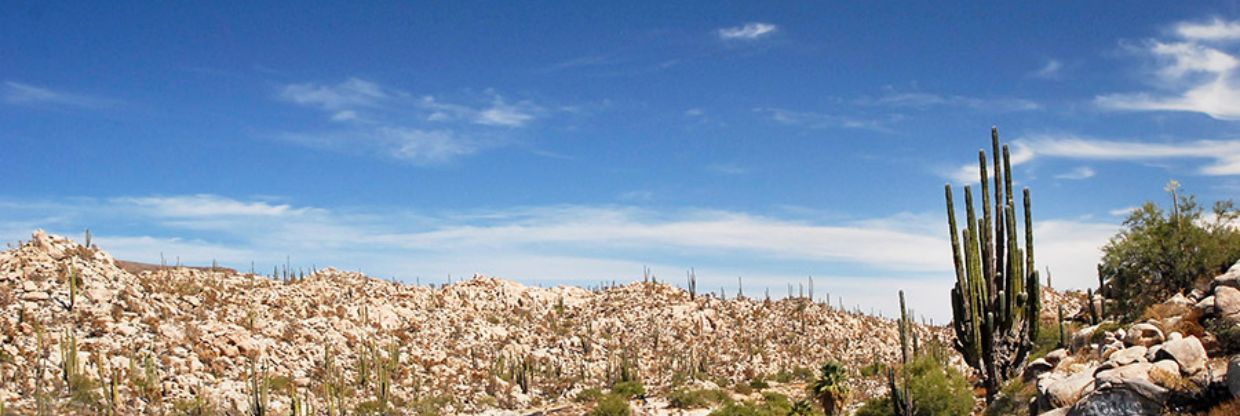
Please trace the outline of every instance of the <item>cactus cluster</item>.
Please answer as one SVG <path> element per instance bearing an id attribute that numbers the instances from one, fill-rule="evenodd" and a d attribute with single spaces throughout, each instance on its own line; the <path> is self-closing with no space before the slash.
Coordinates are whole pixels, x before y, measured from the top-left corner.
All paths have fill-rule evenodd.
<path id="1" fill-rule="evenodd" d="M 957 282 L 951 293 L 956 341 L 954 345 L 970 366 L 977 370 L 990 402 L 1001 384 L 1019 370 L 1032 348 L 1036 336 L 1040 306 L 1039 278 L 1034 265 L 1030 191 L 1026 187 L 1023 192 L 1024 226 L 1024 247 L 1020 247 L 1011 174 L 1010 152 L 1006 145 L 1000 146 L 997 129 L 992 128 L 994 203 L 992 212 L 986 151 L 978 150 L 982 219 L 976 216 L 972 187 L 964 187 L 967 223 L 963 230 L 957 227 L 951 184 L 945 186 L 946 205 Z"/>
<path id="2" fill-rule="evenodd" d="M 899 416 L 907 416 L 912 414 L 912 402 L 906 373 L 903 388 L 897 385 L 894 369 L 888 367 L 888 381 L 894 415 Z M 901 368 L 907 368 L 910 360 L 910 339 L 916 344 L 916 334 L 911 332 L 912 323 L 908 318 L 904 294 L 903 290 L 899 292 L 900 308 L 900 315 L 898 323 L 898 329 L 901 346 Z M 913 354 L 915 358 L 916 349 L 914 348 Z"/>

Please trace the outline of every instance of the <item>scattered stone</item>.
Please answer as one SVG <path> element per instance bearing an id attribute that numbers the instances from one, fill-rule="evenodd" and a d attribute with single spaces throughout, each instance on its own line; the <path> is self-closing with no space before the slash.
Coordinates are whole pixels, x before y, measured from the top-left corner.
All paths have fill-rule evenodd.
<path id="1" fill-rule="evenodd" d="M 1223 287 L 1223 286 L 1236 288 L 1240 288 L 1240 261 L 1236 261 L 1224 274 L 1215 277 L 1213 280 L 1216 286 L 1216 294 L 1217 292 L 1217 287 Z"/>
<path id="2" fill-rule="evenodd" d="M 1215 311 L 1218 315 L 1232 319 L 1240 319 L 1240 289 L 1229 286 L 1217 286 L 1214 294 L 1215 302 Z"/>
<path id="3" fill-rule="evenodd" d="M 1161 349 L 1156 355 L 1156 360 L 1171 359 L 1175 360 L 1185 375 L 1193 375 L 1204 369 L 1208 358 L 1207 354 L 1203 346 L 1196 336 L 1190 336 L 1185 338 L 1171 340 L 1163 344 Z M 1172 333 L 1173 337 L 1179 333 Z"/>
<path id="4" fill-rule="evenodd" d="M 1071 405 L 1079 400 L 1086 393 L 1093 390 L 1094 382 L 1093 370 L 1080 372 L 1070 376 L 1053 374 L 1038 381 L 1039 401 L 1039 408 L 1052 409 Z"/>
<path id="5" fill-rule="evenodd" d="M 1146 323 L 1132 325 L 1128 330 L 1124 341 L 1128 345 L 1142 346 L 1147 348 L 1162 343 L 1165 339 L 1162 331 L 1157 326 Z"/>
<path id="6" fill-rule="evenodd" d="M 1194 304 L 1190 299 L 1181 293 L 1177 293 L 1163 303 L 1167 304 L 1185 306 L 1190 306 Z"/>
<path id="7" fill-rule="evenodd" d="M 1049 362 L 1044 358 L 1039 358 L 1027 364 L 1022 376 L 1025 381 L 1030 381 L 1035 379 L 1040 375 L 1048 372 L 1054 369 L 1055 366 Z"/>
<path id="8" fill-rule="evenodd" d="M 50 295 L 44 291 L 35 291 L 31 292 L 27 292 L 22 295 L 20 299 L 24 301 L 36 302 L 45 301 L 50 299 Z"/>
<path id="9" fill-rule="evenodd" d="M 1146 362 L 1148 361 L 1145 356 L 1148 350 L 1146 347 L 1138 345 L 1121 350 L 1114 353 L 1109 356 L 1109 362 L 1112 362 L 1116 366 L 1124 366 L 1139 362 Z"/>

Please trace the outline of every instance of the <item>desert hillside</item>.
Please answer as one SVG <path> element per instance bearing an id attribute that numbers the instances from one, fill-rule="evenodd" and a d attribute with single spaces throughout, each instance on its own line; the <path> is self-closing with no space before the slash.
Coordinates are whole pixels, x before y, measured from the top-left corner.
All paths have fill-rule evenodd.
<path id="1" fill-rule="evenodd" d="M 0 397 L 9 411 L 32 413 L 40 407 L 58 413 L 116 409 L 117 414 L 160 413 L 173 410 L 209 409 L 231 414 L 249 413 L 257 401 L 275 415 L 313 408 L 312 415 L 342 409 L 363 411 L 383 403 L 406 413 L 464 414 L 517 412 L 534 409 L 581 413 L 572 399 L 584 389 L 603 387 L 620 378 L 639 378 L 650 393 L 632 403 L 641 414 L 689 412 L 667 409 L 662 396 L 674 386 L 723 387 L 760 380 L 795 395 L 804 393 L 800 382 L 826 360 L 838 360 L 856 368 L 875 361 L 896 362 L 901 350 L 895 321 L 853 313 L 803 299 L 770 300 L 696 295 L 663 283 L 639 282 L 593 291 L 575 287 L 535 288 L 507 280 L 481 276 L 436 288 L 390 282 L 330 268 L 287 280 L 209 268 L 155 267 L 130 273 L 106 251 L 40 232 L 16 248 L 0 253 Z M 949 331 L 942 327 L 915 327 L 921 345 L 948 341 Z M 881 376 L 856 381 L 859 398 L 886 391 Z"/>

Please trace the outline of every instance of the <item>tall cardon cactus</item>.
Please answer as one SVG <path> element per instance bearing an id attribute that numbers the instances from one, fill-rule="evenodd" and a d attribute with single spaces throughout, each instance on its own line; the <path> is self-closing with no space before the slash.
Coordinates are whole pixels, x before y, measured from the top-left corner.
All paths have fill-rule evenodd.
<path id="1" fill-rule="evenodd" d="M 992 211 L 986 151 L 978 150 L 982 218 L 976 218 L 972 186 L 964 186 L 967 223 L 963 229 L 958 228 L 951 185 L 945 186 L 946 205 L 957 282 L 951 293 L 956 342 L 954 346 L 977 372 L 987 393 L 987 400 L 991 401 L 1002 383 L 1019 371 L 1032 348 L 1037 335 L 1040 306 L 1039 291 L 1039 278 L 1034 265 L 1030 192 L 1028 188 L 1023 189 L 1024 248 L 1020 246 L 1012 186 L 1010 155 L 1007 145 L 1000 146 L 997 129 L 992 128 L 994 203 Z M 1000 166 L 1000 148 L 1003 152 Z"/>

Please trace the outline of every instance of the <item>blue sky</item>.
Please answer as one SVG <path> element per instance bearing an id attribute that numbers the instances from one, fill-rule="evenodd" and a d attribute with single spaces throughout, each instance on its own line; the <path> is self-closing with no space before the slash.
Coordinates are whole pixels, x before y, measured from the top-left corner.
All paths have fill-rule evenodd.
<path id="1" fill-rule="evenodd" d="M 0 237 L 13 243 L 37 228 L 74 235 L 89 226 L 102 246 L 122 258 L 150 261 L 169 258 L 266 270 L 289 257 L 297 266 L 330 265 L 406 280 L 435 281 L 481 273 L 542 285 L 638 279 L 643 265 L 677 284 L 693 266 L 705 288 L 735 293 L 736 277 L 743 275 L 747 293 L 784 294 L 786 285 L 815 275 L 818 294 L 843 295 L 845 303 L 890 311 L 901 287 L 924 314 L 945 321 L 952 278 L 941 189 L 946 182 L 964 185 L 993 124 L 1013 147 L 1017 182 L 1034 190 L 1038 264 L 1050 266 L 1058 288 L 1092 284 L 1099 248 L 1117 230 L 1126 209 L 1164 196 L 1163 184 L 1174 178 L 1206 202 L 1240 195 L 1240 80 L 1240 13 L 1234 3 L 1117 3 L 959 4 L 750 4 L 631 2 L 616 6 L 578 2 L 413 4 L 397 3 L 160 5 L 144 3 L 54 4 L 17 2 L 0 9 L 0 159 L 5 179 L 0 192 Z"/>

